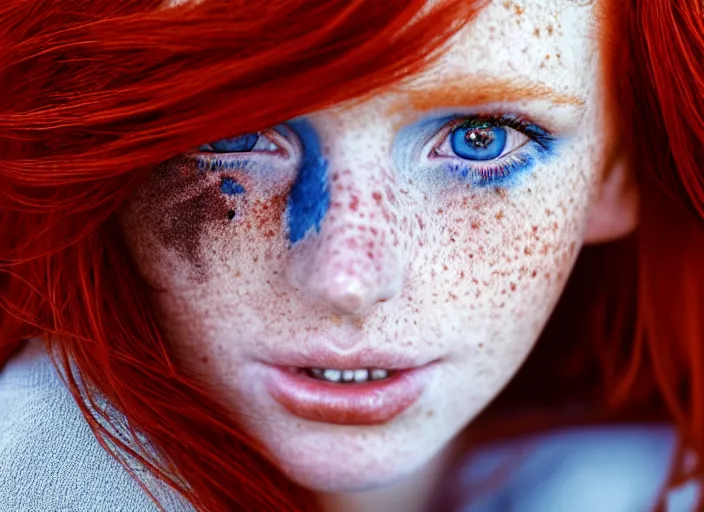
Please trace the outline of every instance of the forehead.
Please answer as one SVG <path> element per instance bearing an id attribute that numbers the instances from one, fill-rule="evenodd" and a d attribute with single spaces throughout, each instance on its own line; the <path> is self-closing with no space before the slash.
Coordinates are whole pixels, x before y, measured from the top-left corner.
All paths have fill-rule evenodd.
<path id="1" fill-rule="evenodd" d="M 476 18 L 453 37 L 436 60 L 421 73 L 401 84 L 391 86 L 389 92 L 362 99 L 362 109 L 358 101 L 352 101 L 331 110 L 342 113 L 350 109 L 357 110 L 356 123 L 367 123 L 366 111 L 378 121 L 380 115 L 395 118 L 399 128 L 425 111 L 478 106 L 518 106 L 526 104 L 534 115 L 539 102 L 543 104 L 539 111 L 561 111 L 567 115 L 557 114 L 558 122 L 569 120 L 569 124 L 553 126 L 570 132 L 579 118 L 578 114 L 600 92 L 599 47 L 601 30 L 598 25 L 598 7 L 590 0 L 494 0 L 488 2 Z"/>
<path id="2" fill-rule="evenodd" d="M 597 42 L 596 15 L 594 2 L 571 0 L 524 0 L 519 2 L 508 0 L 492 0 L 472 23 L 459 32 L 448 51 L 435 68 L 437 73 L 454 74 L 465 74 L 478 71 L 489 75 L 514 77 L 525 81 L 550 83 L 552 88 L 564 93 L 579 95 L 585 73 L 585 61 L 593 61 Z"/>

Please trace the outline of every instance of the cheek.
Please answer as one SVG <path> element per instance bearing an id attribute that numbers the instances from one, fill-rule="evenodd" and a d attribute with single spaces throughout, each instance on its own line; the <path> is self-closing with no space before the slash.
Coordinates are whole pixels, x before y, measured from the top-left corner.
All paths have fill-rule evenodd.
<path id="1" fill-rule="evenodd" d="M 461 183 L 433 194 L 422 212 L 417 215 L 418 225 L 414 262 L 412 274 L 424 282 L 425 297 L 433 306 L 446 309 L 448 318 L 459 318 L 463 320 L 455 329 L 495 338 L 530 340 L 537 336 L 559 296 L 580 247 L 589 200 L 593 186 L 586 177 L 584 159 L 562 160 L 559 170 L 539 165 L 509 189 L 471 189 Z M 527 335 L 528 328 L 535 333 L 534 337 Z M 521 330 L 520 336 L 510 330 Z"/>
<path id="2" fill-rule="evenodd" d="M 233 266 L 235 262 L 245 260 L 252 263 L 280 258 L 286 250 L 283 222 L 291 180 L 273 181 L 264 186 L 245 171 L 203 172 L 193 163 L 178 161 L 160 167 L 153 172 L 148 181 L 128 202 L 121 211 L 120 220 L 133 256 L 142 275 L 150 284 L 159 288 L 190 288 L 222 277 L 241 275 L 244 269 Z"/>

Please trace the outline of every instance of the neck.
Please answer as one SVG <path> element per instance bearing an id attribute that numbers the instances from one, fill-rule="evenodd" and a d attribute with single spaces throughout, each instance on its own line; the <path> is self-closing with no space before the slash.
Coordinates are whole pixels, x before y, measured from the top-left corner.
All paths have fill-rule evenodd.
<path id="1" fill-rule="evenodd" d="M 435 509 L 432 505 L 431 501 L 439 486 L 443 475 L 447 468 L 452 454 L 451 448 L 447 447 L 419 470 L 404 479 L 386 487 L 372 490 L 353 493 L 322 493 L 318 495 L 320 504 L 325 512 L 424 512 Z"/>

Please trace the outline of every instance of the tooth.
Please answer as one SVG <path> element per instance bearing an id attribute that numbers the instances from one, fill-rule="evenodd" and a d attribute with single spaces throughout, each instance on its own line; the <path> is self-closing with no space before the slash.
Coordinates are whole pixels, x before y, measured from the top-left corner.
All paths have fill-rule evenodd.
<path id="1" fill-rule="evenodd" d="M 312 375 L 317 378 L 322 378 L 323 376 L 323 370 L 319 368 L 313 368 L 309 370 Z"/>
<path id="2" fill-rule="evenodd" d="M 323 375 L 325 379 L 334 382 L 339 382 L 341 378 L 341 372 L 340 370 L 332 369 L 325 369 Z"/>
<path id="3" fill-rule="evenodd" d="M 381 369 L 372 369 L 371 372 L 371 378 L 372 380 L 376 380 L 383 379 L 388 377 L 388 373 L 387 370 Z"/>
<path id="4" fill-rule="evenodd" d="M 355 373 L 354 370 L 343 370 L 342 375 L 342 380 L 346 382 L 350 382 L 355 379 L 354 378 Z"/>
<path id="5" fill-rule="evenodd" d="M 367 380 L 368 380 L 369 376 L 368 375 L 368 370 L 364 369 L 360 369 L 358 370 L 354 370 L 354 378 L 355 382 L 363 382 Z"/>

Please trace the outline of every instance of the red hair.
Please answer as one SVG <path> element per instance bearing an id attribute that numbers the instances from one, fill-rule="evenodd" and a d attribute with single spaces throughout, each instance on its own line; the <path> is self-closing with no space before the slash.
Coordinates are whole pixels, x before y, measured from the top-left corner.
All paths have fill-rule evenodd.
<path id="1" fill-rule="evenodd" d="M 41 336 L 56 355 L 70 390 L 99 441 L 110 452 L 109 443 L 138 458 L 150 472 L 185 496 L 199 510 L 315 510 L 314 496 L 282 476 L 261 446 L 238 427 L 236 419 L 191 376 L 173 364 L 171 353 L 154 319 L 146 288 L 133 267 L 115 221 L 115 211 L 156 165 L 191 148 L 194 143 L 267 127 L 302 114 L 379 91 L 422 70 L 447 40 L 482 8 L 478 1 L 448 0 L 429 10 L 424 0 L 330 0 L 325 2 L 214 0 L 168 8 L 156 0 L 6 0 L 0 8 L 0 240 L 0 369 L 29 337 Z M 581 398 L 650 417 L 673 418 L 681 435 L 681 446 L 704 454 L 704 379 L 702 349 L 704 254 L 704 188 L 698 163 L 704 160 L 704 69 L 704 13 L 698 1 L 629 0 L 607 10 L 612 36 L 605 47 L 624 148 L 637 175 L 642 199 L 641 226 L 632 238 L 608 248 L 585 252 L 542 340 L 514 383 L 472 428 L 483 429 L 504 407 L 559 405 Z M 93 410 L 98 392 L 129 419 L 134 446 L 144 448 L 136 434 L 143 435 L 152 451 L 136 452 L 102 425 Z M 704 481 L 701 460 L 685 475 L 676 464 L 671 484 L 692 476 Z M 618 257 L 612 280 L 600 254 Z M 569 389 L 570 394 L 557 395 L 554 388 Z M 569 385 L 553 386 L 558 378 Z"/>

